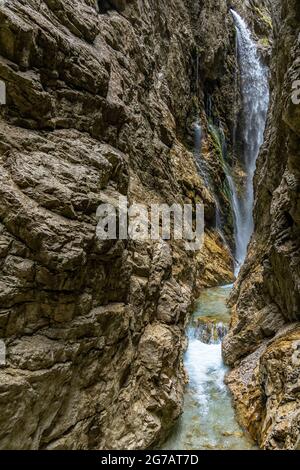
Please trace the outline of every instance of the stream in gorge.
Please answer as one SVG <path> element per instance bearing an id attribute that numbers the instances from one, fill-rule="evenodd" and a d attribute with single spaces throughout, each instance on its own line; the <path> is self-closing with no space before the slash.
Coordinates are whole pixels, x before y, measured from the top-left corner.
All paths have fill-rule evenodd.
<path id="1" fill-rule="evenodd" d="M 183 414 L 163 448 L 171 450 L 240 449 L 256 449 L 255 445 L 239 426 L 236 419 L 229 392 L 224 382 L 226 371 L 221 352 L 223 338 L 227 332 L 230 319 L 230 311 L 227 307 L 227 302 L 232 286 L 205 289 L 197 304 L 188 328 L 188 346 L 185 356 L 185 366 L 189 376 L 189 382 L 186 390 Z M 242 188 L 236 184 L 233 171 L 226 162 L 224 163 L 226 176 L 231 195 L 231 205 L 234 219 L 235 253 L 235 274 L 237 275 L 245 259 L 248 245 L 253 229 L 253 179 L 259 150 L 262 145 L 269 100 L 268 71 L 258 57 L 257 47 L 245 22 L 235 11 L 231 11 L 236 30 L 237 57 L 240 71 L 240 82 L 242 102 L 243 126 L 242 132 L 243 150 L 239 163 L 245 174 Z M 198 123 L 195 128 L 196 158 L 197 163 L 201 168 L 201 128 Z"/>

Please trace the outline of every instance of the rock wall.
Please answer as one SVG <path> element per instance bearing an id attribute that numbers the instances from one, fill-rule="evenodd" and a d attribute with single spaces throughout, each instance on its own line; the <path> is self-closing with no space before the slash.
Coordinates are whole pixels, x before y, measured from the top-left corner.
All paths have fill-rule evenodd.
<path id="1" fill-rule="evenodd" d="M 299 56 L 300 6 L 297 0 L 269 1 L 273 12 L 274 40 L 271 64 L 271 104 L 265 137 L 265 143 L 260 155 L 255 180 L 256 197 L 254 213 L 255 219 L 255 232 L 251 241 L 247 260 L 240 274 L 239 281 L 231 300 L 234 310 L 231 330 L 223 345 L 223 351 L 226 362 L 234 367 L 227 380 L 232 392 L 240 421 L 264 449 L 295 449 L 299 447 L 300 437 L 300 296 L 300 163 L 300 106 L 294 103 L 292 97 L 294 80 L 299 80 Z"/>
<path id="2" fill-rule="evenodd" d="M 182 364 L 184 333 L 189 309 L 200 287 L 231 281 L 232 259 L 215 227 L 216 206 L 213 193 L 207 188 L 195 164 L 191 126 L 197 112 L 202 113 L 204 158 L 210 161 L 209 172 L 226 212 L 230 211 L 226 195 L 217 188 L 225 176 L 207 128 L 205 109 L 205 85 L 216 63 L 227 63 L 232 53 L 232 26 L 224 1 L 152 0 L 107 1 L 81 0 L 8 0 L 0 9 L 0 77 L 7 85 L 7 105 L 0 108 L 0 334 L 7 347 L 6 365 L 0 369 L 0 449 L 138 449 L 152 446 L 164 437 L 181 411 L 185 375 Z M 127 195 L 130 201 L 147 203 L 204 202 L 206 217 L 205 247 L 200 253 L 186 252 L 180 242 L 99 241 L 96 237 L 96 208 L 103 202 L 115 203 L 120 195 Z M 220 97 L 230 78 L 223 79 L 224 69 L 220 65 L 211 78 L 219 106 L 218 115 L 230 131 L 230 120 L 226 122 L 227 108 Z M 209 46 L 209 54 L 202 50 L 202 87 L 196 86 L 196 58 L 201 44 Z M 212 27 L 203 31 L 206 20 Z M 229 225 L 226 236 L 232 236 Z"/>

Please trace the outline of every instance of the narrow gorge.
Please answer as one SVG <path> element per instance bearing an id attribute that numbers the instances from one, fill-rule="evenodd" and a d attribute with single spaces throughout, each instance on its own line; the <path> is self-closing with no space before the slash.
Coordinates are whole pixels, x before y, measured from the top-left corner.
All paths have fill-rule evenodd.
<path id="1" fill-rule="evenodd" d="M 298 0 L 4 0 L 0 4 L 0 440 L 0 450 L 239 450 L 300 450 L 300 61 L 300 6 Z M 196 228 L 195 207 L 204 207 L 205 230 L 201 249 L 189 249 L 181 236 L 121 237 L 121 200 L 137 206 L 139 212 L 155 207 L 193 207 L 191 227 Z M 115 236 L 99 238 L 100 207 L 116 211 Z M 136 229 L 136 234 L 153 225 L 153 219 Z M 163 218 L 158 221 L 163 234 L 166 226 Z M 169 228 L 177 224 L 175 211 Z"/>

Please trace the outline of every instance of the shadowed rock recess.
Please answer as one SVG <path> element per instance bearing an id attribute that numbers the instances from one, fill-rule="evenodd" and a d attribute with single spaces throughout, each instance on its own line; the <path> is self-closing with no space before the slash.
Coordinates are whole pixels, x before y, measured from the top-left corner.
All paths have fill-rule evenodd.
<path id="1" fill-rule="evenodd" d="M 239 281 L 231 300 L 234 307 L 231 331 L 224 341 L 223 350 L 225 361 L 234 368 L 227 378 L 233 396 L 240 421 L 264 449 L 299 449 L 300 429 L 300 217 L 300 107 L 292 101 L 293 81 L 299 80 L 300 28 L 300 6 L 298 0 L 283 0 L 269 3 L 273 6 L 274 40 L 271 74 L 271 107 L 265 137 L 265 143 L 258 161 L 255 182 L 256 197 L 254 210 L 255 228 L 246 262 L 240 274 Z"/>

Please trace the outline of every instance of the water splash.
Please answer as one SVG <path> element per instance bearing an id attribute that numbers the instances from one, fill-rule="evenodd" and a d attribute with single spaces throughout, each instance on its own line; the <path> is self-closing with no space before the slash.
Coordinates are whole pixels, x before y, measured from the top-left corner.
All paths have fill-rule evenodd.
<path id="1" fill-rule="evenodd" d="M 251 33 L 243 19 L 233 10 L 231 10 L 236 29 L 237 39 L 238 60 L 240 69 L 241 82 L 242 108 L 243 119 L 244 125 L 242 131 L 242 139 L 244 150 L 241 160 L 245 170 L 245 185 L 239 192 L 230 173 L 227 177 L 232 194 L 232 202 L 235 221 L 236 263 L 236 274 L 237 274 L 246 257 L 248 244 L 250 240 L 253 230 L 253 205 L 254 201 L 253 180 L 258 154 L 263 141 L 264 132 L 269 100 L 268 71 L 266 67 L 262 64 L 258 56 L 257 47 L 251 37 Z"/>

